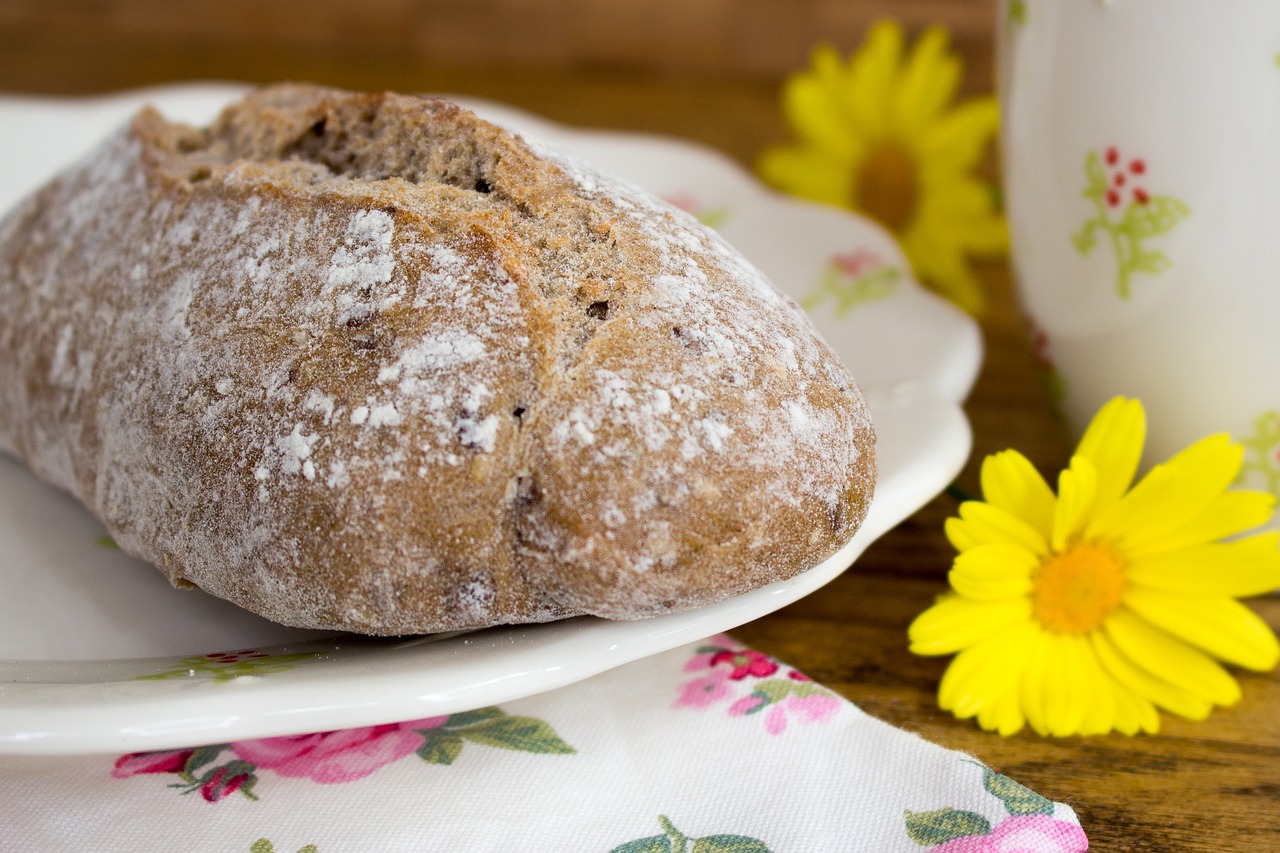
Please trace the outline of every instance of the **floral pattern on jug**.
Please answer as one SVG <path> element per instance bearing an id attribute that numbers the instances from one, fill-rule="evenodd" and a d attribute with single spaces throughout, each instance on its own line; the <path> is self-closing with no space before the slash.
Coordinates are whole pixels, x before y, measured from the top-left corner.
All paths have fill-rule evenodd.
<path id="1" fill-rule="evenodd" d="M 1097 246 L 1099 230 L 1106 236 L 1116 259 L 1116 292 L 1121 299 L 1131 297 L 1131 278 L 1136 272 L 1157 275 L 1172 267 L 1172 261 L 1161 251 L 1145 247 L 1144 241 L 1168 232 L 1180 223 L 1191 211 L 1185 203 L 1171 196 L 1151 194 L 1146 185 L 1147 162 L 1139 157 L 1125 157 L 1116 146 L 1110 146 L 1100 157 L 1097 151 L 1090 151 L 1085 161 L 1086 185 L 1081 195 L 1093 203 L 1095 215 L 1084 222 L 1080 230 L 1072 234 L 1074 244 L 1080 255 L 1088 255 Z"/>
<path id="2" fill-rule="evenodd" d="M 1258 416 L 1254 421 L 1252 434 L 1239 439 L 1246 451 L 1237 483 L 1242 486 L 1254 486 L 1280 497 L 1280 411 L 1270 410 Z"/>

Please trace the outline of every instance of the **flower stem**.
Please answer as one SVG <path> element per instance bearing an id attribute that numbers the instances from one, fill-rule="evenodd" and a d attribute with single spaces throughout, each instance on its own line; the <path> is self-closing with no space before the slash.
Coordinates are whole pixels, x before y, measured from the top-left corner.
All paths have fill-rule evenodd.
<path id="1" fill-rule="evenodd" d="M 1120 229 L 1108 218 L 1102 195 L 1094 196 L 1094 202 L 1098 212 L 1097 222 L 1108 234 L 1116 257 L 1117 267 L 1117 290 L 1121 298 L 1128 299 L 1130 294 L 1129 281 L 1129 265 L 1126 260 L 1123 243 L 1121 239 Z"/>

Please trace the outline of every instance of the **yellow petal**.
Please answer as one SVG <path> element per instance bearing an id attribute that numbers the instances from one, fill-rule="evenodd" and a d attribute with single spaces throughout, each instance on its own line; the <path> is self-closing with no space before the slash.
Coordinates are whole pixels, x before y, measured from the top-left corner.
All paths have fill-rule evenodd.
<path id="1" fill-rule="evenodd" d="M 784 113 L 791 128 L 801 139 L 826 153 L 834 159 L 847 161 L 859 155 L 864 149 L 859 128 L 851 123 L 840 92 L 831 85 L 831 81 L 818 74 L 798 74 L 790 77 L 784 85 L 782 101 Z"/>
<path id="2" fill-rule="evenodd" d="M 1222 660 L 1259 671 L 1271 670 L 1280 660 L 1280 643 L 1269 626 L 1248 607 L 1230 598 L 1189 597 L 1150 589 L 1132 589 L 1125 594 L 1124 604 L 1153 625 L 1172 635 Z"/>
<path id="3" fill-rule="evenodd" d="M 952 223 L 951 227 L 957 242 L 964 254 L 976 257 L 1001 257 L 1009 253 L 1009 225 L 1005 224 L 1005 218 L 999 214 L 990 214 L 974 213 L 957 222 Z"/>
<path id="4" fill-rule="evenodd" d="M 848 72 L 846 66 L 839 53 L 831 44 L 820 44 L 812 51 L 809 71 L 799 73 L 794 77 L 807 77 L 826 89 L 832 102 L 832 108 L 842 110 L 845 106 L 843 100 L 848 88 Z"/>
<path id="5" fill-rule="evenodd" d="M 944 532 L 948 540 L 957 551 L 962 553 L 967 550 L 988 543 L 988 539 L 979 538 L 984 531 L 971 523 L 954 516 L 946 519 L 944 523 Z"/>
<path id="6" fill-rule="evenodd" d="M 905 249 L 923 276 L 967 277 L 973 275 L 964 263 L 967 256 L 1004 254 L 1008 246 L 1008 231 L 1003 217 L 995 210 L 990 188 L 976 181 L 966 179 L 938 188 L 925 187 L 921 192 L 915 216 L 901 237 Z"/>
<path id="7" fill-rule="evenodd" d="M 1001 257 L 1007 254 L 1009 246 L 1009 234 L 1007 224 L 1003 216 L 997 213 L 986 215 L 976 215 L 966 218 L 965 222 L 957 228 L 957 234 L 966 252 L 974 256 L 987 257 Z"/>
<path id="8" fill-rule="evenodd" d="M 1028 459 L 1016 450 L 1005 450 L 986 457 L 981 468 L 980 480 L 983 497 L 986 502 L 1026 521 L 1046 538 L 1051 534 L 1055 500 L 1052 490 Z"/>
<path id="9" fill-rule="evenodd" d="M 1027 522 L 1012 513 L 981 501 L 967 501 L 959 506 L 959 519 L 948 519 L 946 531 L 953 544 L 961 551 L 980 544 L 997 543 L 1011 543 L 1022 547 L 1039 556 L 1048 554 L 1048 543 L 1045 536 Z M 967 548 L 961 549 L 957 542 L 964 542 Z"/>
<path id="10" fill-rule="evenodd" d="M 1244 446 L 1232 441 L 1229 435 L 1222 433 L 1204 437 L 1172 457 L 1166 464 L 1179 470 L 1201 489 L 1215 494 L 1226 490 L 1237 479 L 1244 455 Z"/>
<path id="11" fill-rule="evenodd" d="M 1098 475 L 1096 506 L 1098 511 L 1104 510 L 1116 502 L 1128 489 L 1138 468 L 1145 440 L 1146 422 L 1144 409 L 1138 400 L 1115 397 L 1101 407 L 1086 429 L 1076 450 L 1076 455 L 1089 459 Z"/>
<path id="12" fill-rule="evenodd" d="M 1138 699 L 1137 708 L 1131 706 L 1127 709 L 1138 715 L 1139 725 L 1150 722 L 1148 712 L 1140 703 L 1149 702 L 1187 719 L 1198 720 L 1206 719 L 1212 709 L 1213 704 L 1200 696 L 1180 688 L 1137 666 L 1125 656 L 1103 631 L 1095 631 L 1088 636 L 1102 666 L 1117 682 L 1130 690 Z M 1158 728 L 1158 720 L 1153 727 L 1142 726 L 1144 730 L 1155 732 Z"/>
<path id="13" fill-rule="evenodd" d="M 1023 669 L 1020 687 L 1020 698 L 1022 707 L 1028 723 L 1034 731 L 1042 736 L 1049 736 L 1051 731 L 1046 710 L 1046 691 L 1045 682 L 1048 668 L 1052 665 L 1048 657 L 1048 634 L 1040 633 L 1037 642 L 1028 644 L 1028 659 Z"/>
<path id="14" fill-rule="evenodd" d="M 919 37 L 903 68 L 894 107 L 894 117 L 898 127 L 909 133 L 918 133 L 939 115 L 953 97 L 960 81 L 962 69 L 959 59 L 948 53 L 948 33 L 940 27 L 931 27 Z"/>
<path id="15" fill-rule="evenodd" d="M 1078 456 L 1072 458 L 1070 466 L 1060 474 L 1057 500 L 1050 543 L 1053 550 L 1059 552 L 1065 550 L 1068 544 L 1079 536 L 1088 521 L 1096 495 L 1098 474 L 1089 460 Z"/>
<path id="16" fill-rule="evenodd" d="M 1159 516 L 1161 512 L 1173 512 L 1177 497 L 1174 493 L 1175 472 L 1165 467 L 1158 467 L 1148 472 L 1142 481 L 1118 501 L 1094 513 L 1087 525 L 1085 535 L 1090 538 L 1110 541 L 1127 549 L 1139 548 L 1143 537 L 1136 535 L 1138 525 L 1147 524 L 1161 529 L 1165 526 Z M 1145 528 L 1138 532 L 1149 538 L 1150 531 Z"/>
<path id="17" fill-rule="evenodd" d="M 1224 668 L 1206 654 L 1147 622 L 1122 606 L 1107 619 L 1103 631 L 1127 659 L 1159 679 L 1214 704 L 1229 705 L 1239 700 L 1241 694 L 1238 683 Z"/>
<path id="18" fill-rule="evenodd" d="M 915 654 L 924 655 L 951 654 L 976 644 L 1020 622 L 1028 622 L 1031 617 L 1031 604 L 1025 599 L 989 602 L 973 601 L 953 594 L 944 598 L 917 617 L 909 627 L 910 651 Z"/>
<path id="19" fill-rule="evenodd" d="M 1026 549 L 1011 543 L 997 542 L 982 545 L 969 549 L 957 556 L 949 576 L 952 587 L 963 596 L 983 600 L 996 600 L 1026 595 L 1032 588 L 1032 573 L 1040 563 L 1039 557 Z"/>
<path id="20" fill-rule="evenodd" d="M 1103 671 L 1085 635 L 1068 635 L 1066 639 L 1070 642 L 1070 653 L 1074 656 L 1081 671 L 1084 683 L 1088 685 L 1089 694 L 1085 699 L 1085 708 L 1079 726 L 1080 734 L 1089 735 L 1104 734 L 1119 727 L 1116 693 L 1122 689 L 1112 678 Z"/>
<path id="21" fill-rule="evenodd" d="M 1127 542 L 1124 550 L 1129 559 L 1136 561 L 1155 555 L 1212 542 L 1260 526 L 1270 519 L 1275 502 L 1274 496 L 1262 492 L 1238 490 L 1218 495 L 1194 517 L 1187 520 L 1177 528 L 1141 543 Z"/>
<path id="22" fill-rule="evenodd" d="M 903 30 L 895 23 L 887 20 L 879 22 L 872 27 L 862 47 L 851 61 L 848 79 L 848 103 L 854 120 L 868 138 L 874 139 L 889 135 L 892 129 L 890 121 L 892 97 L 897 79 L 904 40 Z"/>
<path id="23" fill-rule="evenodd" d="M 922 159 L 933 168 L 951 173 L 964 173 L 974 168 L 988 145 L 994 138 L 999 126 L 999 113 L 996 99 L 989 95 L 968 100 L 940 119 L 916 143 Z"/>
<path id="24" fill-rule="evenodd" d="M 1115 707 L 1115 730 L 1127 735 L 1133 735 L 1141 731 L 1153 734 L 1159 731 L 1159 717 L 1153 704 L 1148 700 L 1112 678 Z"/>
<path id="25" fill-rule="evenodd" d="M 1047 650 L 1041 687 L 1043 694 L 1042 702 L 1045 726 L 1052 736 L 1063 737 L 1080 733 L 1085 717 L 1088 703 L 1094 699 L 1095 687 L 1087 682 L 1079 649 L 1073 642 L 1076 638 L 1070 635 L 1049 633 L 1047 637 Z"/>
<path id="26" fill-rule="evenodd" d="M 1243 450 L 1225 435 L 1216 435 L 1196 442 L 1162 465 L 1157 466 L 1109 511 L 1101 512 L 1090 526 L 1089 534 L 1109 539 L 1124 547 L 1141 549 L 1165 537 L 1205 510 L 1234 480 L 1239 470 Z"/>
<path id="27" fill-rule="evenodd" d="M 1036 629 L 1028 624 L 1022 624 L 998 636 L 992 637 L 959 653 L 949 666 L 939 686 L 939 704 L 942 709 L 951 711 L 960 719 L 972 717 L 997 697 L 1009 691 L 1016 682 L 1027 658 L 1028 640 Z"/>
<path id="28" fill-rule="evenodd" d="M 1007 737 L 1022 729 L 1025 724 L 1025 718 L 1020 705 L 1017 684 L 986 704 L 978 713 L 977 722 L 983 729 L 996 732 Z"/>
<path id="29" fill-rule="evenodd" d="M 1183 594 L 1234 597 L 1258 595 L 1280 589 L 1280 533 L 1271 532 L 1231 542 L 1203 544 L 1172 551 L 1164 551 L 1142 559 L 1130 559 L 1127 577 L 1132 584 Z"/>
<path id="30" fill-rule="evenodd" d="M 978 180 L 949 171 L 939 172 L 934 162 L 924 161 L 919 174 L 927 186 L 920 202 L 919 218 L 926 219 L 935 230 L 947 230 L 948 234 L 957 245 L 964 245 L 963 239 L 958 239 L 949 231 L 956 228 L 967 229 L 971 220 L 989 215 L 994 208 L 994 198 L 989 186 Z"/>
<path id="31" fill-rule="evenodd" d="M 916 217 L 916 224 L 899 236 L 910 263 L 924 285 L 972 314 L 978 315 L 985 306 L 981 283 L 966 263 L 965 257 L 953 235 L 937 227 L 922 229 L 918 225 L 922 217 Z"/>
<path id="32" fill-rule="evenodd" d="M 848 162 L 837 159 L 816 148 L 795 146 L 778 146 L 765 150 L 757 164 L 757 171 L 766 182 L 799 197 L 837 206 L 849 206 L 852 201 L 852 165 Z"/>

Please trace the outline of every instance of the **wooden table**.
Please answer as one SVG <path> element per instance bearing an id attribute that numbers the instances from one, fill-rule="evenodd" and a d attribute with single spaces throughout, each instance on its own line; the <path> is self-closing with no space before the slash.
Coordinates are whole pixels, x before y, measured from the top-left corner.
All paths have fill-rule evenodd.
<path id="1" fill-rule="evenodd" d="M 889 12 L 916 20 L 944 18 L 954 27 L 970 68 L 969 89 L 990 89 L 991 63 L 987 0 L 939 2 L 752 4 L 753 15 L 731 20 L 744 49 L 697 52 L 695 40 L 675 41 L 653 27 L 627 41 L 624 22 L 613 32 L 624 60 L 613 63 L 599 45 L 585 60 L 565 44 L 558 60 L 529 51 L 510 27 L 489 30 L 488 61 L 469 64 L 459 49 L 408 41 L 392 22 L 379 29 L 362 18 L 359 45 L 333 49 L 316 33 L 340 32 L 346 19 L 331 13 L 328 30 L 315 22 L 316 10 L 334 12 L 335 3 L 272 2 L 275 18 L 209 27 L 209 9 L 186 1 L 86 4 L 55 0 L 8 0 L 0 13 L 0 91 L 86 93 L 179 79 L 308 79 L 354 88 L 458 92 L 497 99 L 575 125 L 675 134 L 709 144 L 749 166 L 763 147 L 786 137 L 776 98 L 782 70 L 804 64 L 804 51 L 824 34 L 851 45 L 871 15 Z M 1244 701 L 1197 724 L 1165 716 L 1159 736 L 1044 739 L 1028 733 L 1002 739 L 937 710 L 934 696 L 946 659 L 917 658 L 906 652 L 906 625 L 943 590 L 952 554 L 941 527 L 957 504 L 944 494 L 873 545 L 848 573 L 803 601 L 734 631 L 738 639 L 787 661 L 843 694 L 871 714 L 942 745 L 966 751 L 1049 797 L 1072 803 L 1098 851 L 1280 850 L 1280 673 L 1241 675 Z M 983 321 L 987 360 L 966 409 L 975 431 L 975 454 L 959 479 L 962 489 L 976 493 L 978 464 L 985 453 L 1017 446 L 1045 471 L 1054 472 L 1066 463 L 1070 444 L 1039 383 L 1005 264 L 983 268 L 992 306 Z M 432 5 L 382 0 L 368 5 L 372 16 Z M 1273 627 L 1280 628 L 1279 597 L 1253 602 Z M 714 31 L 722 4 L 690 1 Z M 775 31 L 786 51 L 745 50 L 765 44 Z M 646 53 L 636 39 L 650 38 L 668 54 Z M 572 0 L 545 0 L 544 7 L 583 8 Z M 490 2 L 488 15 L 520 4 Z M 307 24 L 291 31 L 289 11 Z M 821 20 L 800 12 L 830 11 Z"/>

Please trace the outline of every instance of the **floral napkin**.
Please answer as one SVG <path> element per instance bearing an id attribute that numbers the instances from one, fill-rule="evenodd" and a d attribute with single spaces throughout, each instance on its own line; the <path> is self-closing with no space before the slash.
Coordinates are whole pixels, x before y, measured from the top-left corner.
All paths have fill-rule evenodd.
<path id="1" fill-rule="evenodd" d="M 765 851 L 933 851 L 939 853 L 1073 853 L 1089 846 L 1074 814 L 961 753 L 949 751 L 871 718 L 847 701 L 774 659 L 719 636 L 611 670 L 584 682 L 498 707 L 375 727 L 127 755 L 0 758 L 0 850 L 154 850 L 337 853 L 341 851 L 593 851 L 601 853 L 761 853 Z"/>

